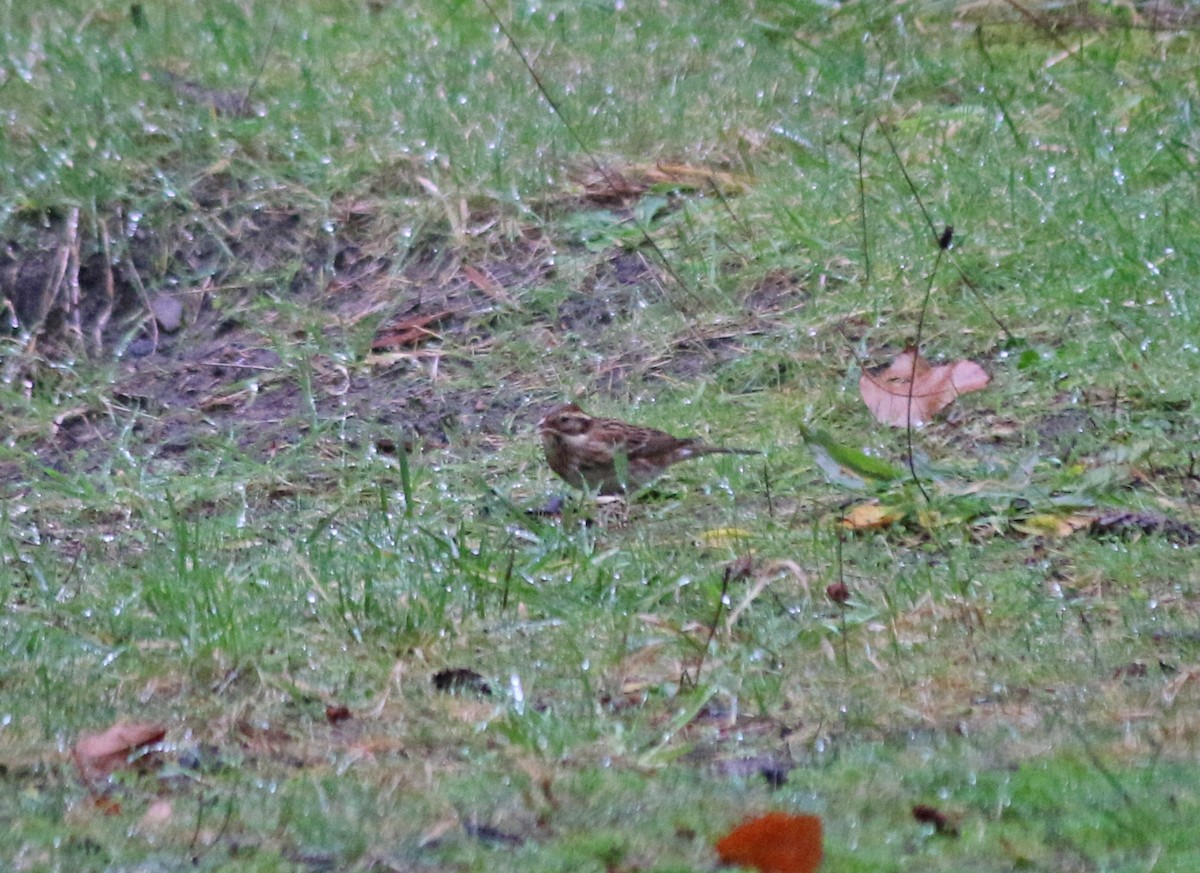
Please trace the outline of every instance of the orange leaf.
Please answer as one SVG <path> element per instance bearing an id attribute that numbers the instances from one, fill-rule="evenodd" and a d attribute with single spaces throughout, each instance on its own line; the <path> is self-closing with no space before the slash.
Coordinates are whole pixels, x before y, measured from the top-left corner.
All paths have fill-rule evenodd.
<path id="1" fill-rule="evenodd" d="M 961 394 L 982 390 L 991 379 L 979 364 L 965 360 L 946 365 L 932 366 L 912 348 L 908 346 L 887 368 L 871 373 L 864 372 L 859 383 L 860 393 L 875 418 L 882 423 L 903 428 L 908 421 L 910 407 L 913 427 L 924 425 Z"/>
<path id="2" fill-rule="evenodd" d="M 159 725 L 144 723 L 118 723 L 101 733 L 82 736 L 77 742 L 72 753 L 76 765 L 85 779 L 92 780 L 106 777 L 115 770 L 127 765 L 133 752 L 163 739 L 167 730 Z"/>
<path id="3" fill-rule="evenodd" d="M 808 815 L 791 815 L 775 812 L 752 820 L 734 829 L 717 843 L 716 848 L 722 863 L 754 868 L 762 873 L 811 873 L 819 868 L 822 858 L 822 824 L 819 817 Z"/>

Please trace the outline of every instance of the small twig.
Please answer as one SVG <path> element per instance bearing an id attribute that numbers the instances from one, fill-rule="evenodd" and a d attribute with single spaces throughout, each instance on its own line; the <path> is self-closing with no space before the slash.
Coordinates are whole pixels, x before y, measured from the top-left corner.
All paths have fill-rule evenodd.
<path id="1" fill-rule="evenodd" d="M 715 636 L 724 607 L 732 572 L 730 566 L 727 565 L 723 574 L 721 588 L 716 611 L 709 628 L 709 632 L 696 663 L 694 676 L 689 680 L 692 687 L 698 686 L 703 665 L 708 651 Z M 684 679 L 688 679 L 685 672 Z"/>
<path id="2" fill-rule="evenodd" d="M 942 239 L 947 231 L 939 232 L 923 202 L 916 186 L 909 174 L 894 141 L 883 124 L 877 124 L 883 135 L 921 212 L 930 231 L 942 251 L 948 249 L 949 241 L 942 246 Z M 963 282 L 974 294 L 979 304 L 1010 341 L 1014 336 L 988 305 L 982 293 L 958 264 L 950 259 Z M 951 234 L 953 229 L 948 227 Z"/>
<path id="3" fill-rule="evenodd" d="M 912 409 L 916 384 L 916 373 L 925 321 L 936 275 L 942 256 L 952 237 L 953 229 L 948 225 L 945 232 L 939 239 L 939 251 L 929 275 L 929 280 L 920 311 L 914 341 L 914 350 L 907 391 L 905 420 L 909 470 L 924 499 L 929 502 L 931 498 L 920 480 L 915 467 L 914 436 L 912 417 Z M 946 246 L 940 245 L 944 239 Z"/>
<path id="4" fill-rule="evenodd" d="M 1081 742 L 1082 749 L 1093 765 L 1118 796 L 1128 809 L 1136 806 L 1134 800 L 1110 768 L 1103 762 L 1095 751 L 1090 740 L 1083 732 L 1077 724 L 1071 724 L 1072 730 Z"/>
<path id="5" fill-rule="evenodd" d="M 922 302 L 913 344 L 914 352 L 907 395 L 906 418 L 906 432 L 909 469 L 913 479 L 926 502 L 931 499 L 917 473 L 915 466 L 912 409 L 916 378 L 916 370 L 920 352 L 924 326 L 938 268 L 953 239 L 953 227 L 948 225 L 939 233 L 900 155 L 895 143 L 885 126 L 881 124 L 879 128 L 888 144 L 891 151 L 917 205 L 938 246 L 938 253 L 929 275 L 929 281 Z"/>
<path id="6" fill-rule="evenodd" d="M 189 855 L 193 852 L 198 842 L 204 815 L 205 808 L 209 801 L 202 793 L 198 798 L 196 820 L 192 836 L 188 847 Z M 203 854 L 198 855 L 192 855 L 193 862 L 198 861 Z"/>
<path id="7" fill-rule="evenodd" d="M 262 51 L 262 60 L 242 99 L 238 108 L 238 114 L 245 114 L 254 90 L 260 82 L 270 55 L 270 51 L 278 31 L 281 18 L 280 9 L 281 11 L 282 0 L 276 4 L 271 28 L 265 45 Z"/>
<path id="8" fill-rule="evenodd" d="M 1018 147 L 1023 152 L 1027 150 L 1026 140 L 1013 120 L 1006 105 L 999 97 L 994 88 L 988 90 L 992 99 L 995 100 L 1005 124 Z M 990 71 L 996 73 L 996 65 L 989 52 L 983 35 L 985 30 L 982 25 L 976 28 L 975 33 L 976 46 Z"/>
<path id="9" fill-rule="evenodd" d="M 506 611 L 508 603 L 515 561 L 515 548 L 510 547 L 508 559 L 503 579 L 501 610 L 502 613 Z"/>
<path id="10" fill-rule="evenodd" d="M 103 332 L 111 318 L 115 303 L 115 283 L 112 265 L 112 256 L 110 235 L 107 226 L 107 222 L 101 219 L 97 219 L 104 259 L 104 288 L 105 294 L 104 303 L 92 326 L 92 336 L 93 352 L 98 355 L 102 349 L 103 339 Z"/>
<path id="11" fill-rule="evenodd" d="M 710 186 L 727 214 L 748 242 L 752 243 L 756 240 L 752 231 L 740 218 L 733 210 L 727 198 L 714 178 L 710 176 L 708 180 Z M 730 244 L 730 250 L 742 257 Z"/>
<path id="12" fill-rule="evenodd" d="M 85 547 L 79 547 L 67 572 L 59 586 L 60 589 L 65 589 L 73 576 L 82 556 L 85 550 Z"/>
<path id="13" fill-rule="evenodd" d="M 241 369 L 257 371 L 275 371 L 277 367 L 216 360 L 206 360 L 198 363 L 202 366 L 225 367 L 233 369 Z"/>
<path id="14" fill-rule="evenodd" d="M 1015 338 L 1010 330 L 988 304 L 983 292 L 976 286 L 962 267 L 955 261 L 951 252 L 950 262 L 958 274 L 961 280 L 974 294 L 977 302 L 1005 336 L 1006 340 L 1011 342 Z"/>
<path id="15" fill-rule="evenodd" d="M 146 289 L 139 275 L 131 257 L 123 259 L 123 263 L 127 277 L 137 292 L 146 312 L 146 319 L 149 326 L 148 330 L 152 344 L 152 351 L 156 351 L 159 343 L 159 335 L 157 321 Z M 118 220 L 124 223 L 123 215 L 118 210 Z"/>
<path id="16" fill-rule="evenodd" d="M 769 465 L 764 461 L 763 470 L 764 489 L 768 512 L 768 517 L 773 520 L 775 516 L 772 495 L 770 469 Z"/>
<path id="17" fill-rule="evenodd" d="M 1124 338 L 1141 356 L 1143 360 L 1148 361 L 1149 357 L 1143 348 L 1130 337 L 1128 333 L 1117 323 L 1115 319 L 1109 318 L 1108 321 L 1112 328 Z"/>
<path id="18" fill-rule="evenodd" d="M 67 272 L 70 256 L 69 244 L 65 243 L 59 246 L 52 271 L 42 291 L 39 314 L 30 332 L 30 344 L 34 343 L 38 337 L 53 306 L 55 301 L 58 297 Z"/>
<path id="19" fill-rule="evenodd" d="M 859 212 L 863 253 L 864 275 L 864 288 L 869 288 L 871 283 L 871 266 L 865 195 L 865 178 L 863 162 L 863 148 L 869 122 L 864 122 L 860 135 L 856 151 L 857 159 L 859 203 Z"/>
<path id="20" fill-rule="evenodd" d="M 849 672 L 848 639 L 846 617 L 846 603 L 844 599 L 839 599 L 837 603 L 840 615 L 840 630 L 843 666 L 844 670 Z M 843 551 L 844 535 L 839 529 L 837 536 L 836 557 L 838 577 L 838 583 L 842 590 L 846 590 L 844 570 Z"/>
<path id="21" fill-rule="evenodd" d="M 401 487 L 405 505 L 404 512 L 405 518 L 411 519 L 414 514 L 414 509 L 411 472 L 409 460 L 409 454 L 410 450 L 406 442 L 402 440 L 397 445 L 397 458 L 401 480 Z"/>
<path id="22" fill-rule="evenodd" d="M 201 795 L 197 812 L 196 825 L 189 846 L 189 851 L 193 866 L 197 866 L 202 858 L 218 843 L 230 824 L 233 812 L 234 797 L 230 796 L 226 805 L 225 815 L 218 830 L 202 851 L 196 853 L 195 849 L 200 837 L 204 806 L 210 803 L 215 803 L 215 801 L 208 801 Z"/>
<path id="23" fill-rule="evenodd" d="M 908 172 L 903 160 L 900 155 L 897 147 L 886 126 L 880 123 L 877 127 L 885 138 L 910 191 L 927 225 L 934 240 L 939 240 L 941 235 L 935 225 L 921 198 L 917 187 Z"/>

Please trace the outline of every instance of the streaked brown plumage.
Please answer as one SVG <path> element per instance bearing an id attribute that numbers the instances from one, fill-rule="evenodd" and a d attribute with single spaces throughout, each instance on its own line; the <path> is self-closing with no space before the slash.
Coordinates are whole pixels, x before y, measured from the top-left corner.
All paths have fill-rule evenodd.
<path id="1" fill-rule="evenodd" d="M 640 488 L 661 474 L 670 466 L 681 461 L 710 454 L 759 454 L 755 451 L 707 445 L 694 438 L 679 438 L 665 432 L 610 419 L 592 418 L 574 404 L 569 403 L 552 410 L 540 420 L 537 427 L 542 440 L 546 458 L 552 470 L 571 486 L 604 494 L 617 494 Z"/>

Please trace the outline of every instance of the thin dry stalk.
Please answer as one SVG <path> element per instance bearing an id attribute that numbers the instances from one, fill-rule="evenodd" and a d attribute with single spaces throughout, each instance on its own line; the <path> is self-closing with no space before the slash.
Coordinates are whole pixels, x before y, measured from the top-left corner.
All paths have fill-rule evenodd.
<path id="1" fill-rule="evenodd" d="M 79 278 L 81 256 L 80 252 L 79 227 L 80 207 L 73 207 L 68 213 L 66 227 L 66 239 L 64 245 L 68 255 L 65 280 L 67 289 L 66 311 L 69 328 L 77 341 L 83 342 L 81 307 L 81 294 Z"/>
<path id="2" fill-rule="evenodd" d="M 148 326 L 153 351 L 158 350 L 159 340 L 158 324 L 148 294 L 131 258 L 124 258 L 123 263 L 127 277 L 136 290 L 145 310 L 144 319 Z M 123 217 L 118 213 L 118 219 L 124 224 Z"/>
<path id="3" fill-rule="evenodd" d="M 115 303 L 115 282 L 112 267 L 112 256 L 110 235 L 105 221 L 101 220 L 97 222 L 104 256 L 104 299 L 100 310 L 91 327 L 92 352 L 97 355 L 101 352 L 103 333 L 111 318 Z"/>

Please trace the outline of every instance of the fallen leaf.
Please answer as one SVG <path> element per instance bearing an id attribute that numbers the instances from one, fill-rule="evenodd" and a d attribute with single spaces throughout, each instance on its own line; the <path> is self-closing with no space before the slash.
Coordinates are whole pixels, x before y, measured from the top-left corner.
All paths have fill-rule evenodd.
<path id="1" fill-rule="evenodd" d="M 1035 536 L 1048 536 L 1065 537 L 1092 524 L 1093 517 L 1080 514 L 1071 514 L 1061 515 L 1050 513 L 1038 513 L 1029 516 L 1021 521 L 1013 522 L 1013 527 L 1020 532 Z"/>
<path id="2" fill-rule="evenodd" d="M 443 321 L 455 314 L 455 310 L 445 309 L 427 315 L 411 317 L 381 329 L 373 339 L 371 347 L 372 352 L 381 352 L 402 346 L 414 345 L 438 335 L 427 328 Z"/>
<path id="3" fill-rule="evenodd" d="M 492 274 L 469 265 L 463 265 L 462 271 L 469 281 L 480 291 L 487 296 L 494 302 L 504 305 L 511 305 L 515 302 L 502 285 Z"/>
<path id="4" fill-rule="evenodd" d="M 811 873 L 819 868 L 822 858 L 822 824 L 819 817 L 808 815 L 792 815 L 774 812 L 747 822 L 731 831 L 715 845 L 722 863 L 753 868 L 763 873 Z"/>
<path id="5" fill-rule="evenodd" d="M 743 528 L 729 527 L 713 528 L 702 532 L 697 539 L 697 546 L 711 548 L 720 548 L 728 546 L 738 546 L 751 536 L 750 531 Z"/>
<path id="6" fill-rule="evenodd" d="M 745 193 L 749 187 L 747 179 L 736 174 L 683 164 L 660 162 L 646 172 L 647 182 L 658 185 L 670 185 L 686 189 L 704 190 L 708 188 L 716 188 L 726 195 L 733 195 Z"/>
<path id="7" fill-rule="evenodd" d="M 126 723 L 120 722 L 101 733 L 85 735 L 78 740 L 72 751 L 74 762 L 85 780 L 90 781 L 105 778 L 114 771 L 127 766 L 133 753 L 162 740 L 167 729 L 159 725 L 147 723 Z"/>
<path id="8" fill-rule="evenodd" d="M 815 460 L 822 471 L 832 483 L 857 490 L 862 490 L 872 483 L 893 481 L 905 475 L 904 471 L 889 464 L 881 459 L 838 442 L 825 432 L 800 426 L 800 433 L 812 452 Z"/>
<path id="9" fill-rule="evenodd" d="M 655 164 L 636 164 L 592 169 L 579 177 L 585 199 L 602 204 L 625 204 L 640 197 L 652 188 L 686 191 L 708 192 L 714 190 L 725 196 L 735 196 L 745 193 L 749 188 L 748 179 L 735 174 L 685 164 L 660 162 Z"/>
<path id="10" fill-rule="evenodd" d="M 873 530 L 888 527 L 904 518 L 906 514 L 901 510 L 875 502 L 859 503 L 850 509 L 843 517 L 841 523 L 844 528 L 852 530 Z"/>
<path id="11" fill-rule="evenodd" d="M 859 383 L 860 393 L 874 417 L 882 423 L 898 427 L 907 426 L 910 408 L 913 427 L 923 426 L 961 394 L 982 390 L 991 379 L 979 364 L 968 360 L 937 366 L 931 365 L 912 348 L 908 347 L 885 368 L 874 372 L 864 372 Z"/>

